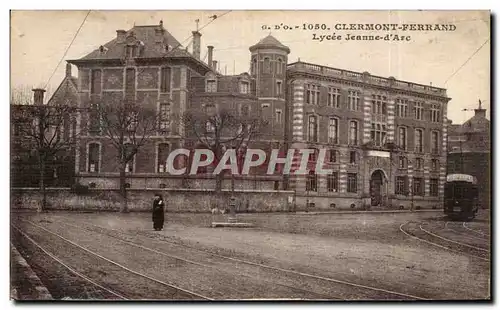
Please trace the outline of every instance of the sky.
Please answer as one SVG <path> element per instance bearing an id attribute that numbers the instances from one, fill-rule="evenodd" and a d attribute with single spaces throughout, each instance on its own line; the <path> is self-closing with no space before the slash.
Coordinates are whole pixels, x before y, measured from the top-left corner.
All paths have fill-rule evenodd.
<path id="1" fill-rule="evenodd" d="M 270 33 L 284 44 L 290 47 L 289 62 L 302 61 L 360 72 L 367 71 L 371 74 L 386 77 L 392 76 L 405 81 L 446 88 L 448 96 L 452 98 L 448 106 L 448 118 L 455 123 L 461 123 L 475 114 L 462 109 L 476 109 L 480 98 L 489 118 L 490 94 L 490 30 L 490 11 L 229 11 L 156 11 L 92 11 L 89 15 L 64 58 L 64 54 L 88 11 L 11 11 L 11 87 L 44 87 L 61 59 L 77 59 L 84 56 L 115 37 L 118 29 L 130 30 L 134 25 L 156 25 L 162 19 L 165 28 L 185 46 L 189 45 L 191 33 L 196 27 L 195 19 L 199 19 L 202 35 L 202 58 L 206 55 L 206 45 L 214 45 L 214 60 L 220 61 L 220 72 L 230 74 L 248 71 L 250 54 L 248 48 Z M 455 31 L 357 31 L 335 30 L 334 25 L 351 23 L 372 24 L 388 23 L 395 24 L 451 24 L 457 26 Z M 347 34 L 394 34 L 411 36 L 410 41 L 345 41 Z M 55 90 L 64 76 L 65 66 L 64 60 L 56 70 L 47 87 L 49 92 Z M 331 30 L 301 30 L 303 23 L 324 24 Z M 343 40 L 318 41 L 313 39 L 314 32 L 316 36 L 332 34 L 341 35 Z M 300 27 L 292 30 L 276 30 L 273 26 L 282 24 Z M 214 14 L 220 17 L 208 25 Z M 263 25 L 270 26 L 272 30 L 263 29 Z"/>

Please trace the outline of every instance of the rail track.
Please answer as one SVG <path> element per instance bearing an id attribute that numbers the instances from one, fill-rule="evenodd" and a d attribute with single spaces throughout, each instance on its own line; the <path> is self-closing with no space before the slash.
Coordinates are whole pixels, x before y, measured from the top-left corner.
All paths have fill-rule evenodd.
<path id="1" fill-rule="evenodd" d="M 78 221 L 78 225 L 70 224 L 71 220 L 61 216 L 65 220 L 60 223 L 79 229 L 83 229 L 106 235 L 117 240 L 142 249 L 158 254 L 172 257 L 195 264 L 200 265 L 199 261 L 209 261 L 214 264 L 220 264 L 223 260 L 226 264 L 232 261 L 238 269 L 243 265 L 250 274 L 274 275 L 279 278 L 285 278 L 294 280 L 299 285 L 303 287 L 316 288 L 315 290 L 302 290 L 306 293 L 325 296 L 330 299 L 355 300 L 363 299 L 402 300 L 421 300 L 426 298 L 404 293 L 371 286 L 363 285 L 347 281 L 289 269 L 282 268 L 234 257 L 223 255 L 195 247 L 166 240 L 162 240 L 152 239 L 153 235 L 149 235 L 145 232 L 136 232 L 136 236 L 116 229 L 104 227 L 90 223 Z M 144 236 L 152 242 L 165 244 L 178 250 L 180 248 L 189 252 L 185 254 L 191 257 L 198 257 L 197 261 L 172 255 L 143 245 L 144 240 L 140 240 L 141 244 L 137 242 L 137 236 Z M 343 291 L 343 296 L 336 296 L 336 291 Z M 213 265 L 201 264 L 208 268 L 214 268 Z M 316 292 L 319 286 L 324 290 L 320 293 Z"/>
<path id="2" fill-rule="evenodd" d="M 471 245 L 444 237 L 433 232 L 428 228 L 424 228 L 425 224 L 413 222 L 407 222 L 402 224 L 401 224 L 399 228 L 401 232 L 410 237 L 431 245 L 437 247 L 456 253 L 469 256 L 484 261 L 490 261 L 489 258 L 490 251 L 485 248 Z"/>
<path id="3" fill-rule="evenodd" d="M 22 235 L 38 245 L 37 247 L 64 266 L 72 272 L 88 282 L 115 296 L 119 296 L 123 299 L 147 299 L 178 300 L 213 300 L 211 298 L 163 281 L 131 269 L 117 262 L 103 256 L 93 251 L 70 240 L 59 234 L 27 220 L 22 220 L 39 230 L 36 235 L 42 240 L 40 232 L 41 231 L 54 238 L 49 238 L 48 243 L 51 247 L 57 244 L 56 238 L 59 240 L 59 246 L 67 251 L 71 251 L 71 257 L 77 257 L 78 262 L 87 263 L 88 267 L 87 272 L 91 270 L 94 276 L 84 275 L 83 272 L 77 271 L 75 266 L 71 267 L 69 263 L 51 253 L 45 248 L 31 236 L 16 225 L 12 224 Z M 134 281 L 129 281 L 132 274 Z M 67 248 L 69 244 L 71 249 Z"/>

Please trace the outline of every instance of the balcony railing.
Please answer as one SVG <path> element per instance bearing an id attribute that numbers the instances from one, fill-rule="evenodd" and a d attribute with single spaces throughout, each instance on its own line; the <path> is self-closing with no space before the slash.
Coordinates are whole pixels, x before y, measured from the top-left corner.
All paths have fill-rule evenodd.
<path id="1" fill-rule="evenodd" d="M 337 77 L 350 80 L 354 80 L 396 88 L 398 89 L 446 96 L 446 89 L 419 84 L 383 77 L 371 75 L 367 73 L 361 73 L 313 64 L 302 62 L 297 62 L 288 65 L 287 68 L 290 70 L 319 74 L 327 76 Z"/>

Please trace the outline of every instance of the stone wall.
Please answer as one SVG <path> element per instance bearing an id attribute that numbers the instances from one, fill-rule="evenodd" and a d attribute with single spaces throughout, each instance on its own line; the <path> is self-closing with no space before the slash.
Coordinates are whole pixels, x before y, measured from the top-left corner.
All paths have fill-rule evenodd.
<path id="1" fill-rule="evenodd" d="M 138 190 L 128 189 L 129 211 L 147 211 L 151 209 L 154 193 L 160 193 L 166 202 L 167 212 L 209 212 L 213 206 L 220 208 L 229 208 L 229 203 L 231 192 L 225 191 L 216 196 L 213 191 L 189 189 L 158 189 Z M 103 211 L 119 211 L 121 198 L 117 190 L 89 189 L 88 193 L 82 194 L 71 193 L 69 189 L 47 189 L 48 210 Z M 236 201 L 236 211 L 241 212 L 287 212 L 293 208 L 293 203 L 289 203 L 289 199 L 293 199 L 293 192 L 266 190 L 259 191 L 247 190 L 236 190 L 234 194 Z M 42 196 L 38 189 L 11 189 L 11 209 L 36 209 L 42 200 Z"/>

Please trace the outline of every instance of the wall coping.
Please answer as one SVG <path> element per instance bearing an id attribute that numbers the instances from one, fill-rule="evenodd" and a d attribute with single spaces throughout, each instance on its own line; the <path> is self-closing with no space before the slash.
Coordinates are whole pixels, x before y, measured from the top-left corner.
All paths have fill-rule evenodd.
<path id="1" fill-rule="evenodd" d="M 135 191 L 154 191 L 163 192 L 167 191 L 176 192 L 211 192 L 215 193 L 215 190 L 211 189 L 202 189 L 180 188 L 129 188 L 126 192 Z M 294 194 L 294 191 L 286 190 L 268 190 L 246 189 L 235 189 L 234 192 L 237 193 L 279 193 Z M 20 191 L 40 191 L 40 188 L 11 188 L 11 192 Z M 88 191 L 119 191 L 119 188 L 89 188 Z M 58 191 L 70 191 L 70 188 L 46 188 L 47 192 Z M 232 191 L 229 189 L 222 189 L 221 192 L 225 193 L 229 193 Z"/>

